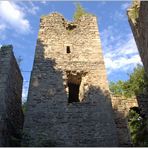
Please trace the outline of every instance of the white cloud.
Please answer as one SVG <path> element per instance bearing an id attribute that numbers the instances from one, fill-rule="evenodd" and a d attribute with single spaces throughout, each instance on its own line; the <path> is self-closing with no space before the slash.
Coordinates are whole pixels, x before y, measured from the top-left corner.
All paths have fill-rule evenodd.
<path id="1" fill-rule="evenodd" d="M 39 9 L 39 7 L 34 5 L 33 2 L 30 2 L 31 8 L 27 10 L 32 14 L 35 15 Z"/>
<path id="2" fill-rule="evenodd" d="M 8 1 L 1 1 L 0 4 L 0 18 L 3 23 L 9 28 L 13 28 L 18 31 L 20 32 L 18 33 L 26 33 L 30 31 L 30 25 L 29 21 L 25 18 L 25 14 L 22 10 L 21 7 L 20 7 L 16 4 L 12 2 Z"/>
<path id="3" fill-rule="evenodd" d="M 115 32 L 113 32 L 112 28 L 114 27 L 110 26 L 108 28 L 101 33 L 102 40 L 102 44 L 104 51 L 104 57 L 105 63 L 107 70 L 108 74 L 112 73 L 116 71 L 127 71 L 132 69 L 138 64 L 142 64 L 141 61 L 137 48 L 135 41 L 132 35 L 133 34 L 127 34 L 129 35 L 124 34 L 124 37 L 120 35 L 116 36 Z M 115 27 L 114 30 L 116 31 Z M 120 34 L 119 32 L 118 34 Z"/>
<path id="4" fill-rule="evenodd" d="M 0 40 L 2 40 L 6 39 L 5 31 L 7 27 L 6 26 L 5 24 L 0 24 Z"/>
<path id="5" fill-rule="evenodd" d="M 23 85 L 22 98 L 22 100 L 23 102 L 27 100 L 28 90 L 29 85 L 28 81 L 24 80 Z"/>
<path id="6" fill-rule="evenodd" d="M 22 98 L 25 99 L 27 98 L 27 95 L 28 91 L 24 88 L 23 87 Z"/>
<path id="7" fill-rule="evenodd" d="M 122 4 L 121 7 L 122 10 L 127 10 L 128 8 L 129 6 L 130 8 L 131 3 L 130 2 L 126 2 Z"/>
<path id="8" fill-rule="evenodd" d="M 125 11 L 124 13 L 119 11 L 115 11 L 114 15 L 113 16 L 109 16 L 115 21 L 120 21 L 118 20 L 123 21 L 127 20 L 127 17 Z"/>
<path id="9" fill-rule="evenodd" d="M 5 40 L 6 38 L 6 36 L 4 32 L 0 32 L 0 40 Z"/>
<path id="10" fill-rule="evenodd" d="M 29 14 L 36 15 L 38 10 L 39 10 L 39 7 L 35 5 L 32 1 L 27 2 L 29 3 L 19 2 L 19 3 L 23 11 L 24 11 Z"/>
<path id="11" fill-rule="evenodd" d="M 2 24 L 0 24 L 0 32 L 5 30 L 6 29 L 6 25 Z"/>
<path id="12" fill-rule="evenodd" d="M 97 7 L 100 8 L 105 5 L 106 5 L 107 1 L 100 1 L 97 3 Z"/>
<path id="13" fill-rule="evenodd" d="M 44 0 L 39 1 L 43 4 L 47 4 L 45 3 L 48 1 Z"/>

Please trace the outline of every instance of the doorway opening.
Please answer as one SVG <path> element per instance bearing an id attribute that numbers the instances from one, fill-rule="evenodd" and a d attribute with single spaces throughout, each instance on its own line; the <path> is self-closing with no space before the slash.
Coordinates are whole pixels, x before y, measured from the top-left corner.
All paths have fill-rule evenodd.
<path id="1" fill-rule="evenodd" d="M 79 97 L 79 90 L 80 84 L 76 84 L 69 82 L 71 83 L 68 83 L 69 92 L 68 103 L 76 102 L 80 102 Z"/>
<path id="2" fill-rule="evenodd" d="M 79 99 L 80 92 L 81 78 L 81 76 L 79 75 L 75 75 L 69 74 L 68 77 L 67 88 L 68 86 L 68 103 L 79 102 L 80 102 L 80 97 Z"/>

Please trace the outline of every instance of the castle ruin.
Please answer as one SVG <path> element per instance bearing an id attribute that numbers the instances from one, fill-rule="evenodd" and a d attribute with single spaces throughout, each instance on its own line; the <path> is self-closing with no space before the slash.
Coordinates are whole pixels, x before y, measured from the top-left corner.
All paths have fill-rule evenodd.
<path id="1" fill-rule="evenodd" d="M 21 105 L 21 101 L 22 85 L 23 79 L 12 50 L 12 46 L 2 46 L 0 49 L 0 105 L 0 146 L 20 146 L 21 139 L 21 135 L 23 132 L 22 146 L 131 146 L 131 142 L 127 119 L 127 115 L 131 107 L 135 107 L 138 106 L 135 99 L 127 99 L 115 96 L 110 96 L 104 63 L 96 17 L 92 15 L 85 15 L 73 22 L 66 21 L 63 16 L 57 13 L 53 13 L 42 17 L 40 21 L 40 28 L 37 41 L 34 63 L 31 75 L 29 93 L 27 103 L 27 111 L 25 115 L 24 129 L 23 126 L 23 115 Z M 130 12 L 133 8 L 128 10 L 129 19 L 137 44 L 147 73 L 147 50 L 147 38 L 146 34 L 147 30 L 146 24 L 147 24 L 146 14 L 148 6 L 145 2 L 141 2 L 135 7 L 141 12 L 138 17 L 133 19 Z M 139 96 L 138 102 L 145 115 L 147 115 L 147 98 L 144 93 L 144 96 Z"/>
<path id="2" fill-rule="evenodd" d="M 22 110 L 22 100 L 21 102 L 22 87 L 23 79 L 20 70 L 13 53 L 12 48 L 14 48 L 10 45 L 11 46 L 2 46 L 0 49 L 0 147 L 7 146 L 20 146 L 21 138 L 21 133 L 23 126 L 24 118 Z"/>
<path id="3" fill-rule="evenodd" d="M 135 1 L 131 7 L 129 8 L 127 12 L 128 16 L 129 23 L 131 27 L 133 33 L 141 58 L 142 61 L 146 72 L 148 77 L 148 74 L 148 43 L 148 12 L 148 2 L 144 1 L 135 0 Z"/>
<path id="4" fill-rule="evenodd" d="M 90 15 L 85 15 L 73 22 L 66 21 L 63 16 L 57 13 L 53 13 L 42 17 L 40 21 L 40 27 L 37 42 L 34 63 L 30 83 L 27 105 L 27 111 L 25 115 L 24 131 L 24 135 L 22 143 L 23 146 L 118 146 L 117 134 L 115 125 L 108 85 L 102 52 L 96 16 Z"/>
<path id="5" fill-rule="evenodd" d="M 132 6 L 129 8 L 127 12 L 128 16 L 129 23 L 131 27 L 139 52 L 139 54 L 141 58 L 141 60 L 144 66 L 145 71 L 148 77 L 148 3 L 147 1 L 143 1 L 135 0 Z M 139 106 L 142 111 L 142 113 L 148 120 L 148 90 L 144 90 L 143 94 L 141 94 L 138 96 L 137 97 Z"/>

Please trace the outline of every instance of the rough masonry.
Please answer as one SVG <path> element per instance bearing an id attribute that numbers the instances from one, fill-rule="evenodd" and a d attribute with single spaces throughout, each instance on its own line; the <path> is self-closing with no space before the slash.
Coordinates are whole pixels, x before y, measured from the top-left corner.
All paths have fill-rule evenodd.
<path id="1" fill-rule="evenodd" d="M 147 1 L 143 1 L 135 0 L 135 3 L 128 9 L 127 14 L 128 12 L 128 17 L 131 28 L 137 45 L 141 59 L 143 63 L 145 70 L 148 76 L 148 3 Z"/>
<path id="2" fill-rule="evenodd" d="M 73 22 L 66 21 L 63 16 L 57 13 L 53 13 L 49 15 L 41 17 L 40 23 L 40 27 L 37 42 L 34 63 L 31 78 L 27 103 L 27 111 L 25 116 L 24 131 L 24 136 L 22 146 L 118 146 L 118 143 L 111 102 L 105 68 L 102 53 L 101 45 L 96 17 L 91 15 L 85 15 Z"/>
<path id="3" fill-rule="evenodd" d="M 147 1 L 143 1 L 135 0 L 135 1 L 131 7 L 127 12 L 129 20 L 130 25 L 136 42 L 142 62 L 143 62 L 144 68 L 147 75 L 148 77 L 148 3 Z M 141 108 L 142 112 L 146 117 L 148 120 L 148 90 L 145 90 L 142 95 L 137 96 L 139 107 Z"/>
<path id="4" fill-rule="evenodd" d="M 12 50 L 12 46 L 11 45 L 9 46 L 2 46 L 0 49 L 0 145 L 1 147 L 8 146 L 18 146 L 20 145 L 21 133 L 23 126 L 23 114 L 21 106 L 21 101 L 22 85 L 23 79 L 20 71 L 16 61 Z"/>
<path id="5" fill-rule="evenodd" d="M 122 96 L 123 97 L 119 96 L 112 96 L 114 95 L 111 96 L 113 111 L 114 111 L 115 123 L 117 128 L 117 132 L 118 138 L 119 146 L 127 147 L 128 146 L 132 146 L 131 136 L 130 135 L 130 131 L 128 125 L 128 119 L 127 117 L 129 112 L 131 108 L 136 107 L 138 107 L 138 103 L 136 98 L 126 98 Z"/>

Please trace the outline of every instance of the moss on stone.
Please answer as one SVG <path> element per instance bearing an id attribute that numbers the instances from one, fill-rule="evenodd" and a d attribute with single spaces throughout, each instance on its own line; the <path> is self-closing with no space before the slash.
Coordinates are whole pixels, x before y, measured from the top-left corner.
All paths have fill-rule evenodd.
<path id="1" fill-rule="evenodd" d="M 136 25 L 137 20 L 139 16 L 139 10 L 140 4 L 138 0 L 133 0 L 132 6 L 131 7 L 128 11 L 128 14 L 134 25 L 135 23 Z"/>

